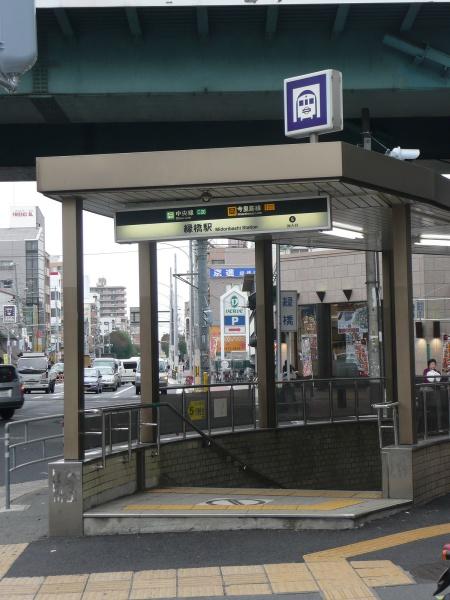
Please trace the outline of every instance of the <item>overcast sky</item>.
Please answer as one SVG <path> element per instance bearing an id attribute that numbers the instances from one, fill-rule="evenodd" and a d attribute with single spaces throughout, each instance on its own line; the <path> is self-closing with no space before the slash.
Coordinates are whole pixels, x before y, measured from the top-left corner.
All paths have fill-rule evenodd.
<path id="1" fill-rule="evenodd" d="M 127 289 L 128 306 L 139 306 L 138 262 L 137 245 L 119 244 L 114 243 L 114 228 L 112 219 L 84 212 L 84 270 L 90 281 L 90 285 L 94 285 L 99 277 L 105 277 L 108 285 L 124 285 Z M 37 192 L 35 182 L 20 182 L 18 183 L 0 183 L 0 227 L 9 227 L 9 212 L 11 206 L 38 206 L 45 217 L 46 249 L 51 255 L 62 255 L 61 208 L 60 203 L 47 198 Z M 180 250 L 164 244 L 158 244 L 159 310 L 167 309 L 169 304 L 170 267 L 174 265 L 174 255 L 177 255 L 177 271 L 185 274 L 189 271 L 188 242 L 173 242 Z M 183 320 L 183 302 L 188 299 L 188 287 L 180 282 L 178 286 L 179 316 Z M 161 329 L 165 330 L 166 326 L 161 325 Z M 161 319 L 167 318 L 162 314 Z"/>

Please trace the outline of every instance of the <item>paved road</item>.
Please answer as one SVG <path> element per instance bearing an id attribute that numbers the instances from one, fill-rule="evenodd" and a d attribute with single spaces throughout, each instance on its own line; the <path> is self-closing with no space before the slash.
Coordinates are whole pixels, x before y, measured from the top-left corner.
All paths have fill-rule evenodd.
<path id="1" fill-rule="evenodd" d="M 22 409 L 16 411 L 13 421 L 59 414 L 63 413 L 64 384 L 57 384 L 54 395 L 36 392 L 25 395 L 25 403 Z M 101 394 L 87 394 L 85 398 L 86 408 L 93 408 L 108 405 L 134 403 L 139 402 L 140 396 L 135 395 L 135 386 L 126 384 L 115 391 L 105 391 Z M 39 479 L 47 477 L 47 468 L 45 462 L 18 470 L 13 475 L 13 482 L 21 482 Z M 52 422 L 45 422 L 30 426 L 30 437 L 38 433 L 43 436 L 61 433 L 61 420 L 56 420 Z M 36 459 L 41 456 L 41 445 L 34 444 L 18 452 L 18 461 L 23 462 Z M 0 486 L 4 481 L 4 454 L 2 445 L 4 438 L 4 421 L 0 421 Z M 54 456 L 62 452 L 62 441 L 54 441 L 48 442 L 48 449 Z M 23 429 L 13 428 L 11 436 L 13 442 L 25 441 Z"/>

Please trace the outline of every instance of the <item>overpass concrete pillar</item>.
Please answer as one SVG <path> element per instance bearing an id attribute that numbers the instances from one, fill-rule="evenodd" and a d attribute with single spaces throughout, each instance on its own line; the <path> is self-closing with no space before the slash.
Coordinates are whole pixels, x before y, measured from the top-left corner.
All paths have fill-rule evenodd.
<path id="1" fill-rule="evenodd" d="M 256 240 L 255 245 L 256 287 L 256 322 L 257 344 L 256 349 L 257 361 L 258 393 L 260 416 L 260 428 L 276 428 L 275 379 L 274 330 L 273 305 L 273 277 L 272 254 L 272 245 L 270 240 Z"/>
<path id="2" fill-rule="evenodd" d="M 159 402 L 159 356 L 158 333 L 158 292 L 157 269 L 157 242 L 140 242 L 139 247 L 139 283 L 140 305 L 140 339 L 141 361 L 141 400 L 143 404 Z M 146 442 L 155 441 L 156 428 L 150 424 L 157 422 L 157 413 L 156 409 L 141 410 L 141 441 Z"/>

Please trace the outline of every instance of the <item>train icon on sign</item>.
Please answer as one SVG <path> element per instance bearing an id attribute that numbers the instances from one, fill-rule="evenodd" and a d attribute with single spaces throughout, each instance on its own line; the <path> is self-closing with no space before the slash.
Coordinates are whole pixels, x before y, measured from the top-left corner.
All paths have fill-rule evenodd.
<path id="1" fill-rule="evenodd" d="M 293 121 L 298 123 L 309 119 L 313 124 L 320 116 L 320 85 L 316 84 L 313 84 L 306 87 L 300 87 L 296 89 L 294 93 L 293 113 Z"/>
<path id="2" fill-rule="evenodd" d="M 304 90 L 299 96 L 297 100 L 297 104 L 296 109 L 297 109 L 296 120 L 311 119 L 317 117 L 317 110 L 318 104 L 316 96 L 313 92 L 309 90 Z"/>

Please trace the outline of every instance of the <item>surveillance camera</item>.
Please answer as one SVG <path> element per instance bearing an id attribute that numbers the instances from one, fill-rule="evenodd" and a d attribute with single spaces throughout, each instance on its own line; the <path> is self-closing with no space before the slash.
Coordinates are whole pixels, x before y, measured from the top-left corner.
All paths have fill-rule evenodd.
<path id="1" fill-rule="evenodd" d="M 389 151 L 386 152 L 386 155 L 399 160 L 413 160 L 417 159 L 420 155 L 420 149 L 403 149 L 398 146 Z"/>

